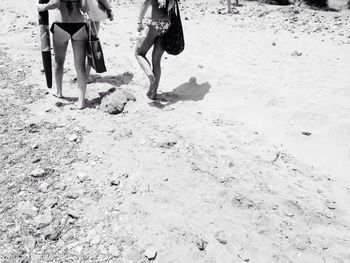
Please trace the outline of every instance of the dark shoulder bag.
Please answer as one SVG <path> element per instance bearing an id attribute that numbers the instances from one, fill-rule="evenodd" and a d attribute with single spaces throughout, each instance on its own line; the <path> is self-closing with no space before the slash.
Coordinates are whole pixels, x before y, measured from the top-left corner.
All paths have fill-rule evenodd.
<path id="1" fill-rule="evenodd" d="M 175 0 L 175 3 L 173 7 L 170 11 L 170 15 L 171 25 L 169 29 L 164 35 L 162 45 L 163 43 L 163 48 L 168 54 L 173 55 L 177 55 L 181 53 L 184 49 L 185 45 L 183 30 L 178 2 L 179 1 Z"/>
<path id="2" fill-rule="evenodd" d="M 106 68 L 103 53 L 101 44 L 99 39 L 95 32 L 97 32 L 95 23 L 89 19 L 87 24 L 88 28 L 89 42 L 88 40 L 87 55 L 88 63 L 96 72 L 97 73 L 102 73 L 106 71 Z"/>

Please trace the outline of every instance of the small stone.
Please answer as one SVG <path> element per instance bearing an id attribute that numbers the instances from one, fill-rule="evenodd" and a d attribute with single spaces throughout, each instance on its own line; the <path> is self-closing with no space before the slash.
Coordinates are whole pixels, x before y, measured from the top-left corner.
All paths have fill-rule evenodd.
<path id="1" fill-rule="evenodd" d="M 111 186 L 119 186 L 120 184 L 120 180 L 112 180 L 111 182 Z"/>
<path id="2" fill-rule="evenodd" d="M 224 231 L 220 231 L 216 233 L 215 237 L 219 243 L 223 244 L 227 244 L 227 239 L 225 234 Z"/>
<path id="3" fill-rule="evenodd" d="M 73 142 L 77 141 L 78 137 L 76 134 L 72 134 L 68 139 L 69 141 Z"/>
<path id="4" fill-rule="evenodd" d="M 35 143 L 31 145 L 31 149 L 37 149 L 38 148 L 38 144 L 36 143 Z"/>
<path id="5" fill-rule="evenodd" d="M 302 54 L 303 53 L 298 51 L 294 51 L 290 54 L 293 56 L 301 56 Z"/>
<path id="6" fill-rule="evenodd" d="M 23 201 L 18 204 L 18 206 L 17 210 L 19 214 L 28 215 L 33 217 L 37 215 L 38 210 L 37 207 L 32 204 L 28 201 Z"/>
<path id="7" fill-rule="evenodd" d="M 134 187 L 131 192 L 132 194 L 136 194 L 137 193 L 137 189 L 138 188 Z"/>
<path id="8" fill-rule="evenodd" d="M 56 198 L 50 198 L 46 199 L 43 203 L 43 207 L 48 208 L 52 208 L 58 204 L 58 202 Z"/>
<path id="9" fill-rule="evenodd" d="M 96 245 L 100 243 L 100 237 L 97 235 L 96 235 L 90 240 L 90 244 L 92 245 Z"/>
<path id="10" fill-rule="evenodd" d="M 25 249 L 28 251 L 32 251 L 35 248 L 36 242 L 35 238 L 31 236 L 27 236 L 29 237 L 25 237 L 23 241 Z"/>
<path id="11" fill-rule="evenodd" d="M 156 258 L 157 254 L 157 253 L 156 249 L 151 247 L 152 248 L 148 248 L 144 253 L 145 257 L 149 260 L 154 260 Z"/>
<path id="12" fill-rule="evenodd" d="M 59 231 L 54 228 L 50 226 L 46 228 L 45 228 L 43 232 L 43 235 L 45 239 L 48 239 L 54 241 L 58 240 L 60 236 L 60 231 Z"/>
<path id="13" fill-rule="evenodd" d="M 34 222 L 37 227 L 38 228 L 42 228 L 47 226 L 50 225 L 53 219 L 51 212 L 52 211 L 48 209 L 41 215 L 39 215 L 34 218 Z"/>
<path id="14" fill-rule="evenodd" d="M 205 250 L 205 249 L 208 244 L 208 242 L 201 238 L 200 239 L 196 241 L 196 244 L 199 250 L 201 251 Z"/>
<path id="15" fill-rule="evenodd" d="M 36 158 L 32 160 L 33 165 L 35 163 L 37 163 L 41 161 L 41 158 Z"/>
<path id="16" fill-rule="evenodd" d="M 108 250 L 109 254 L 110 254 L 114 257 L 120 257 L 120 252 L 118 247 L 119 246 L 114 245 L 110 246 Z"/>
<path id="17" fill-rule="evenodd" d="M 80 196 L 79 195 L 78 193 L 70 192 L 71 193 L 67 193 L 66 196 L 68 199 L 76 199 Z"/>
<path id="18" fill-rule="evenodd" d="M 251 260 L 249 258 L 244 251 L 242 251 L 238 253 L 238 257 L 242 259 L 243 261 L 248 262 Z"/>
<path id="19" fill-rule="evenodd" d="M 35 178 L 41 178 L 46 176 L 46 174 L 45 170 L 41 169 L 42 168 L 38 168 L 34 170 L 33 170 L 30 175 Z"/>
<path id="20" fill-rule="evenodd" d="M 79 217 L 79 213 L 75 211 L 71 210 L 68 210 L 67 213 L 67 215 L 74 219 L 78 219 Z"/>
<path id="21" fill-rule="evenodd" d="M 336 208 L 336 202 L 334 201 L 328 200 L 325 202 L 327 207 L 331 210 L 337 209 Z"/>
<path id="22" fill-rule="evenodd" d="M 308 136 L 310 136 L 312 133 L 311 132 L 303 131 L 302 130 L 302 134 Z"/>
<path id="23" fill-rule="evenodd" d="M 39 191 L 44 193 L 48 191 L 49 185 L 47 182 L 42 182 L 38 187 L 38 189 Z"/>
<path id="24" fill-rule="evenodd" d="M 289 217 L 293 217 L 294 215 L 294 213 L 290 212 L 286 212 L 285 215 Z"/>
<path id="25" fill-rule="evenodd" d="M 90 178 L 88 177 L 89 176 L 83 173 L 79 173 L 78 175 L 77 173 L 77 177 L 80 183 L 81 182 L 82 183 L 86 181 L 90 181 Z"/>

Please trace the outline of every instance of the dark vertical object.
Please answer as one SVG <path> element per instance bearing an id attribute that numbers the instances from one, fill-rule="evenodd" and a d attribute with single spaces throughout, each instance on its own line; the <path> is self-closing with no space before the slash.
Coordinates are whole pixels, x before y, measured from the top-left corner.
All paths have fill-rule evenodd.
<path id="1" fill-rule="evenodd" d="M 49 15 L 48 11 L 43 11 L 45 12 L 39 12 L 39 26 L 40 30 L 41 46 L 43 65 L 46 78 L 47 87 L 50 88 L 52 87 L 52 72 L 51 51 L 50 41 L 49 24 Z M 39 4 L 45 4 L 49 2 L 49 0 L 39 0 Z"/>

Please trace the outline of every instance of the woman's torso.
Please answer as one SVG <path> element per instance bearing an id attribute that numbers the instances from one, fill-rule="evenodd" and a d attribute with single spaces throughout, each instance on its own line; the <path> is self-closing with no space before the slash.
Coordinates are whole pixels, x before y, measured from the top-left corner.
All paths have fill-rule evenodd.
<path id="1" fill-rule="evenodd" d="M 53 22 L 72 23 L 79 23 L 84 22 L 84 18 L 81 12 L 80 7 L 80 0 L 74 0 L 72 1 L 66 0 L 61 1 L 59 8 L 55 9 L 55 13 L 54 15 Z"/>
<path id="2" fill-rule="evenodd" d="M 170 21 L 170 19 L 166 8 L 159 8 L 159 5 L 158 0 L 149 0 L 150 2 L 150 7 L 147 11 L 146 16 L 148 18 L 165 21 Z"/>

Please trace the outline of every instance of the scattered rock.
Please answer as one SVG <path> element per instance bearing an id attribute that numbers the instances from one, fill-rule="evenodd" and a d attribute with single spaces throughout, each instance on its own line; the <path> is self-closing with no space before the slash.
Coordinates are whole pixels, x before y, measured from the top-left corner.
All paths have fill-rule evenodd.
<path id="1" fill-rule="evenodd" d="M 38 187 L 38 191 L 42 192 L 44 193 L 48 191 L 49 185 L 47 182 L 42 182 Z"/>
<path id="2" fill-rule="evenodd" d="M 34 224 L 35 224 L 37 228 L 42 228 L 47 226 L 50 225 L 53 219 L 50 208 L 49 210 L 48 208 L 43 214 L 39 215 L 34 218 Z"/>
<path id="3" fill-rule="evenodd" d="M 215 236 L 215 237 L 219 243 L 223 244 L 227 244 L 227 239 L 224 231 L 220 231 L 216 233 Z"/>
<path id="4" fill-rule="evenodd" d="M 58 230 L 50 226 L 46 228 L 45 228 L 43 232 L 43 235 L 45 239 L 48 239 L 52 241 L 57 241 L 59 239 L 61 232 Z"/>
<path id="5" fill-rule="evenodd" d="M 79 217 L 79 213 L 75 211 L 71 210 L 67 210 L 67 215 L 74 219 L 78 219 Z"/>
<path id="6" fill-rule="evenodd" d="M 248 255 L 247 256 L 246 252 L 242 251 L 240 251 L 237 256 L 243 260 L 243 261 L 248 262 L 250 261 L 250 259 Z"/>
<path id="7" fill-rule="evenodd" d="M 303 131 L 302 130 L 302 134 L 308 136 L 310 136 L 312 133 L 311 132 Z"/>
<path id="8" fill-rule="evenodd" d="M 23 201 L 18 204 L 18 206 L 17 210 L 19 214 L 28 215 L 33 217 L 37 215 L 38 210 L 37 207 L 32 204 L 28 201 Z"/>
<path id="9" fill-rule="evenodd" d="M 45 170 L 41 169 L 42 168 L 38 168 L 34 170 L 33 170 L 30 175 L 35 178 L 41 178 L 46 176 L 46 174 Z"/>
<path id="10" fill-rule="evenodd" d="M 104 97 L 101 102 L 100 108 L 102 111 L 107 112 L 110 114 L 118 114 L 122 112 L 123 112 L 125 105 L 130 101 L 136 101 L 136 99 L 134 95 L 127 91 L 119 89 L 116 90 L 116 91 Z"/>
<path id="11" fill-rule="evenodd" d="M 69 141 L 73 142 L 77 141 L 78 137 L 76 134 L 72 134 L 68 139 Z"/>
<path id="12" fill-rule="evenodd" d="M 197 246 L 200 251 L 206 250 L 205 249 L 208 244 L 208 242 L 201 238 L 197 240 L 196 243 Z"/>
<path id="13" fill-rule="evenodd" d="M 36 242 L 35 238 L 31 236 L 28 236 L 24 238 L 23 243 L 26 250 L 30 252 L 31 251 L 35 248 Z"/>
<path id="14" fill-rule="evenodd" d="M 294 51 L 290 54 L 293 56 L 301 56 L 302 54 L 302 52 L 298 51 Z"/>
<path id="15" fill-rule="evenodd" d="M 77 177 L 80 183 L 81 182 L 82 183 L 86 181 L 90 181 L 90 178 L 88 177 L 89 176 L 83 173 L 79 173 L 78 175 L 77 173 Z"/>
<path id="16" fill-rule="evenodd" d="M 120 184 L 120 180 L 112 180 L 111 182 L 111 186 L 119 186 Z"/>
<path id="17" fill-rule="evenodd" d="M 325 203 L 327 207 L 331 210 L 337 209 L 336 208 L 336 202 L 334 201 L 328 200 L 327 199 Z"/>
<path id="18" fill-rule="evenodd" d="M 41 158 L 40 157 L 38 158 L 33 159 L 32 163 L 35 164 L 33 163 L 37 163 L 41 161 Z"/>
<path id="19" fill-rule="evenodd" d="M 100 243 L 100 237 L 97 235 L 96 235 L 90 240 L 90 244 L 92 245 L 96 245 Z"/>
<path id="20" fill-rule="evenodd" d="M 148 248 L 144 253 L 145 257 L 149 260 L 154 260 L 156 257 L 157 256 L 157 252 L 155 248 L 151 247 L 152 248 Z"/>
<path id="21" fill-rule="evenodd" d="M 111 246 L 110 246 L 108 250 L 109 254 L 110 254 L 115 257 L 119 257 L 120 256 L 120 252 L 118 246 L 114 245 L 113 245 Z"/>

